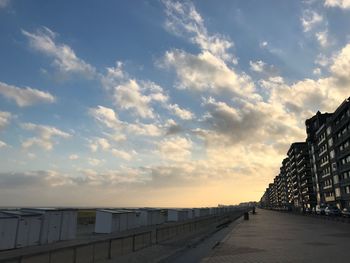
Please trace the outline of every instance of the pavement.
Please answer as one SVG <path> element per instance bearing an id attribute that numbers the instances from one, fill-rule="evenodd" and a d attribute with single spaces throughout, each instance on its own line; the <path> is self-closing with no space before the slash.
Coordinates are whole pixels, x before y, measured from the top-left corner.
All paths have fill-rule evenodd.
<path id="1" fill-rule="evenodd" d="M 316 262 L 318 263 L 329 262 L 335 263 L 340 262 L 350 262 L 348 251 L 350 251 L 350 224 L 339 222 L 324 220 L 318 218 L 266 210 L 258 209 L 256 215 L 250 214 L 250 220 L 246 221 L 242 220 L 238 221 L 236 225 L 231 228 L 229 233 L 211 249 L 210 253 L 204 256 L 196 262 L 209 263 L 225 262 L 244 263 L 258 262 L 262 263 L 266 262 L 270 263 L 277 262 L 305 262 L 309 263 Z"/>

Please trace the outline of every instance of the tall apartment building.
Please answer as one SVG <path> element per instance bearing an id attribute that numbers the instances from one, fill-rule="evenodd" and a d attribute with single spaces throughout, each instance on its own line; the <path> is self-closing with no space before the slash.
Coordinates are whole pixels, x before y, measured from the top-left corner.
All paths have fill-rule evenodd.
<path id="1" fill-rule="evenodd" d="M 297 210 L 303 210 L 311 205 L 310 203 L 310 199 L 305 199 L 305 196 L 309 196 L 309 187 L 313 188 L 312 187 L 311 175 L 309 161 L 308 148 L 306 142 L 296 142 L 291 145 L 289 150 L 287 154 L 289 159 L 288 166 L 288 176 L 290 181 L 289 185 L 292 198 L 290 201 L 293 207 Z M 309 179 L 311 184 L 309 186 Z"/>
<path id="2" fill-rule="evenodd" d="M 274 178 L 274 183 L 269 185 L 264 195 L 270 207 L 286 208 L 290 205 L 296 210 L 305 211 L 305 209 L 311 209 L 321 204 L 338 206 L 340 208 L 350 208 L 350 97 L 336 109 L 334 113 L 323 113 L 317 112 L 315 116 L 305 121 L 307 137 L 305 142 L 300 142 L 292 143 L 287 154 L 288 158 L 284 159 L 279 174 Z"/>
<path id="3" fill-rule="evenodd" d="M 288 199 L 288 193 L 287 180 L 286 163 L 289 161 L 287 160 L 289 159 L 285 158 L 282 163 L 282 165 L 280 168 L 280 172 L 278 176 L 278 181 L 277 179 L 278 184 L 277 189 L 279 197 L 279 207 L 284 208 L 288 208 L 290 207 Z"/>
<path id="4" fill-rule="evenodd" d="M 305 121 L 307 137 L 306 140 L 308 147 L 310 159 L 310 168 L 313 186 L 313 191 L 316 197 L 316 204 L 320 205 L 322 203 L 321 199 L 320 188 L 320 183 L 319 179 L 321 176 L 321 172 L 318 165 L 318 155 L 320 150 L 316 141 L 316 133 L 320 128 L 321 126 L 325 124 L 327 120 L 332 116 L 332 114 L 326 113 L 322 114 L 318 111 L 315 116 Z"/>
<path id="5" fill-rule="evenodd" d="M 333 150 L 335 155 L 334 162 L 332 159 L 332 167 L 334 171 L 333 179 L 334 183 L 334 193 L 336 201 L 337 206 L 344 208 L 350 208 L 350 98 L 342 103 L 336 110 L 333 114 L 332 123 L 331 127 L 333 136 L 334 145 Z"/>

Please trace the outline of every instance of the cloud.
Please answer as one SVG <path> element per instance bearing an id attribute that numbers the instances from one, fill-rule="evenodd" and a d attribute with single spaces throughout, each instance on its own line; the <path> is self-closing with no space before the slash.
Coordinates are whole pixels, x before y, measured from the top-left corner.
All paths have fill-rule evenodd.
<path id="1" fill-rule="evenodd" d="M 103 186 L 105 189 L 111 186 L 115 189 L 115 186 L 124 184 L 128 185 L 133 184 L 142 184 L 151 179 L 141 169 L 137 169 L 128 167 L 124 167 L 119 170 L 108 170 L 100 172 L 95 171 L 90 169 L 84 169 L 80 170 L 82 177 L 78 182 L 79 185 L 84 185 Z"/>
<path id="2" fill-rule="evenodd" d="M 121 122 L 118 118 L 118 116 L 113 109 L 102 106 L 97 106 L 97 108 L 93 108 L 89 109 L 89 112 L 91 116 L 95 118 L 95 119 L 109 128 L 118 129 L 121 127 Z"/>
<path id="3" fill-rule="evenodd" d="M 25 124 L 21 124 L 21 127 L 26 130 L 36 132 L 37 136 L 27 139 L 22 143 L 22 147 L 26 149 L 36 145 L 37 146 L 44 149 L 45 150 L 52 150 L 55 143 L 58 143 L 53 140 L 53 137 L 60 137 L 65 139 L 71 137 L 71 135 L 52 126 L 43 125 L 39 125 L 31 123 L 23 123 Z"/>
<path id="4" fill-rule="evenodd" d="M 327 7 L 338 7 L 344 9 L 350 9 L 350 0 L 325 0 L 324 6 L 325 5 Z"/>
<path id="5" fill-rule="evenodd" d="M 116 105 L 122 109 L 133 110 L 136 115 L 145 118 L 154 118 L 153 109 L 149 105 L 152 99 L 150 96 L 146 96 L 141 93 L 141 90 L 138 84 L 135 80 L 130 80 L 123 84 L 116 87 L 115 88 L 114 96 Z"/>
<path id="6" fill-rule="evenodd" d="M 69 160 L 75 160 L 79 159 L 79 156 L 76 154 L 72 154 L 69 156 Z"/>
<path id="7" fill-rule="evenodd" d="M 106 69 L 106 73 L 102 75 L 101 76 L 101 82 L 104 88 L 108 90 L 118 85 L 123 80 L 127 77 L 125 74 L 125 72 L 123 70 L 123 63 L 120 61 L 116 61 L 116 66 L 114 67 L 107 67 Z"/>
<path id="8" fill-rule="evenodd" d="M 199 136 L 205 139 L 209 145 L 226 145 L 249 144 L 256 144 L 255 138 L 259 138 L 259 142 L 270 143 L 277 139 L 284 138 L 287 140 L 303 136 L 304 130 L 298 127 L 298 124 L 285 112 L 281 106 L 262 102 L 253 103 L 246 101 L 237 102 L 235 107 L 224 102 L 215 100 L 214 98 L 204 99 L 203 106 L 208 110 L 204 117 L 204 122 L 208 125 L 209 130 L 199 130 L 195 131 Z M 282 118 L 288 118 L 290 122 L 282 122 Z"/>
<path id="9" fill-rule="evenodd" d="M 323 20 L 323 18 L 321 15 L 314 11 L 308 9 L 306 10 L 305 10 L 301 19 L 302 24 L 304 32 L 307 32 L 313 29 L 316 25 L 320 24 Z"/>
<path id="10" fill-rule="evenodd" d="M 259 44 L 260 48 L 264 49 L 265 48 L 268 46 L 268 42 L 266 41 L 261 41 Z"/>
<path id="11" fill-rule="evenodd" d="M 0 140 L 0 149 L 5 147 L 8 145 L 6 143 Z"/>
<path id="12" fill-rule="evenodd" d="M 115 157 L 120 158 L 124 160 L 127 160 L 128 161 L 132 159 L 133 155 L 134 155 L 137 153 L 134 151 L 130 153 L 122 150 L 116 149 L 111 149 L 111 152 Z"/>
<path id="13" fill-rule="evenodd" d="M 92 166 L 98 166 L 104 163 L 106 161 L 102 159 L 102 160 L 95 158 L 88 158 L 88 163 Z"/>
<path id="14" fill-rule="evenodd" d="M 313 74 L 316 75 L 321 75 L 322 72 L 320 68 L 316 68 L 313 70 Z"/>
<path id="15" fill-rule="evenodd" d="M 224 60 L 229 61 L 235 60 L 233 56 L 229 51 L 234 45 L 232 41 L 227 37 L 223 36 L 219 34 L 210 35 L 204 25 L 204 21 L 200 14 L 196 10 L 192 2 L 182 2 L 166 0 L 163 2 L 165 6 L 165 10 L 167 17 L 165 24 L 165 26 L 168 31 L 181 36 L 188 37 L 192 43 L 194 43 L 199 46 L 202 50 L 207 51 Z"/>
<path id="16" fill-rule="evenodd" d="M 215 94 L 222 93 L 228 93 L 235 96 L 256 99 L 260 97 L 260 96 L 256 94 L 254 85 L 249 76 L 243 73 L 239 75 L 223 61 L 209 52 L 204 51 L 197 55 L 190 54 L 181 50 L 173 50 L 171 51 L 167 51 L 164 57 L 162 66 L 169 68 L 175 69 L 175 71 L 179 80 L 178 87 L 179 89 L 193 90 L 199 92 L 208 91 Z"/>
<path id="17" fill-rule="evenodd" d="M 34 188 L 39 189 L 45 187 L 54 187 L 65 186 L 74 184 L 74 180 L 66 175 L 52 170 L 48 170 L 46 171 L 35 171 L 27 172 L 19 173 L 21 172 L 13 173 L 3 173 L 5 172 L 0 173 L 0 188 L 4 190 L 5 189 L 19 189 L 23 188 L 27 189 L 30 188 Z"/>
<path id="18" fill-rule="evenodd" d="M 250 68 L 252 71 L 259 72 L 263 72 L 264 70 L 265 65 L 266 67 L 266 63 L 260 60 L 259 60 L 255 62 L 251 61 L 249 61 Z"/>
<path id="19" fill-rule="evenodd" d="M 343 47 L 333 59 L 333 63 L 330 67 L 330 69 L 334 76 L 341 82 L 341 86 L 347 85 L 350 84 L 350 44 L 348 44 L 344 47 Z"/>
<path id="20" fill-rule="evenodd" d="M 95 76 L 96 72 L 95 68 L 78 57 L 77 56 L 72 48 L 68 45 L 55 42 L 57 37 L 57 34 L 46 27 L 42 27 L 35 32 L 29 32 L 22 29 L 22 34 L 28 38 L 31 47 L 36 50 L 52 58 L 53 58 L 53 64 L 60 72 L 67 73 L 77 73 L 85 75 L 90 78 Z"/>
<path id="21" fill-rule="evenodd" d="M 0 111 L 0 130 L 4 129 L 9 123 L 12 117 L 13 117 L 11 113 L 9 112 Z"/>
<path id="22" fill-rule="evenodd" d="M 329 44 L 328 35 L 328 31 L 326 30 L 327 31 L 322 31 L 315 34 L 316 38 L 319 43 L 321 47 L 327 47 Z"/>
<path id="23" fill-rule="evenodd" d="M 169 31 L 177 35 L 189 38 L 191 42 L 198 46 L 200 50 L 199 54 L 193 54 L 177 49 L 167 51 L 162 59 L 158 62 L 158 66 L 169 69 L 175 69 L 178 80 L 178 88 L 200 92 L 207 91 L 216 94 L 224 92 L 229 93 L 234 96 L 242 96 L 256 99 L 260 96 L 254 93 L 255 89 L 254 85 L 249 76 L 244 73 L 239 73 L 231 67 L 238 61 L 232 54 L 231 49 L 234 43 L 226 37 L 219 34 L 210 34 L 204 24 L 204 20 L 196 10 L 192 2 L 163 1 L 167 18 L 165 26 Z"/>
<path id="24" fill-rule="evenodd" d="M 99 138 L 95 138 L 89 142 L 89 147 L 92 152 L 96 152 L 99 148 L 100 149 L 104 151 L 108 150 L 111 146 L 109 142 L 106 138 L 101 138 L 97 137 Z"/>
<path id="25" fill-rule="evenodd" d="M 55 97 L 49 93 L 28 87 L 22 88 L 6 84 L 7 83 L 0 82 L 0 94 L 8 99 L 13 100 L 15 101 L 18 106 L 23 107 L 29 106 L 40 103 L 52 103 L 56 101 Z"/>
<path id="26" fill-rule="evenodd" d="M 168 120 L 167 120 L 165 124 L 166 130 L 166 135 L 172 135 L 177 134 L 182 132 L 183 130 L 181 126 L 182 125 L 177 124 L 174 120 L 170 119 Z"/>
<path id="27" fill-rule="evenodd" d="M 168 106 L 170 111 L 171 111 L 178 117 L 184 120 L 190 120 L 194 118 L 196 116 L 190 111 L 179 107 L 179 105 L 175 104 L 171 104 Z"/>
<path id="28" fill-rule="evenodd" d="M 113 99 L 113 102 L 119 110 L 126 110 L 130 112 L 135 116 L 144 118 L 155 119 L 153 104 L 158 103 L 164 107 L 169 98 L 165 93 L 162 87 L 151 81 L 147 80 L 139 80 L 132 77 L 126 72 L 123 69 L 123 62 L 117 61 L 115 67 L 108 67 L 105 74 L 100 76 L 100 79 L 103 86 L 111 95 Z"/>
<path id="29" fill-rule="evenodd" d="M 120 135 L 125 133 L 125 132 L 134 134 L 139 135 L 154 136 L 158 136 L 162 134 L 161 128 L 154 124 L 149 124 L 141 123 L 137 121 L 134 123 L 125 122 L 120 120 L 117 115 L 113 109 L 101 106 L 96 107 L 98 108 L 91 108 L 89 111 L 90 115 L 96 120 Z"/>
<path id="30" fill-rule="evenodd" d="M 183 137 L 176 136 L 176 137 L 165 138 L 158 143 L 158 146 L 161 157 L 167 160 L 174 161 L 182 161 L 187 159 L 188 160 L 191 156 L 192 145 L 192 141 L 190 139 Z"/>
<path id="31" fill-rule="evenodd" d="M 9 5 L 10 1 L 11 0 L 0 0 L 0 9 L 4 9 L 5 8 Z"/>

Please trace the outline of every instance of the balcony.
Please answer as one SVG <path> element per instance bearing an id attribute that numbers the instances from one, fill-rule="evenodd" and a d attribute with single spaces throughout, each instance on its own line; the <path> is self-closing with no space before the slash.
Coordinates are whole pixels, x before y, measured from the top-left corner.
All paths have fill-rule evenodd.
<path id="1" fill-rule="evenodd" d="M 323 178 L 327 177 L 331 175 L 329 171 L 328 173 L 321 176 L 321 178 Z"/>
<path id="2" fill-rule="evenodd" d="M 330 202 L 335 201 L 335 197 L 333 196 L 328 196 L 330 197 L 325 197 L 325 201 L 328 202 Z"/>
<path id="3" fill-rule="evenodd" d="M 319 165 L 321 166 L 319 167 L 322 167 L 326 165 L 327 164 L 329 164 L 329 160 L 327 160 Z"/>
<path id="4" fill-rule="evenodd" d="M 327 190 L 332 188 L 332 185 L 326 185 L 328 186 L 325 186 L 324 185 L 323 190 Z"/>
<path id="5" fill-rule="evenodd" d="M 318 154 L 320 156 L 325 155 L 323 154 L 327 153 L 327 147 L 326 149 Z"/>

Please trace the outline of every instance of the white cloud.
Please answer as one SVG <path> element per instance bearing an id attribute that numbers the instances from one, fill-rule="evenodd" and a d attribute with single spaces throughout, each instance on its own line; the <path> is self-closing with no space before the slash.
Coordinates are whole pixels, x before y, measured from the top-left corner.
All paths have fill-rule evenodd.
<path id="1" fill-rule="evenodd" d="M 58 68 L 61 72 L 66 73 L 78 73 L 83 74 L 89 77 L 93 77 L 96 73 L 95 68 L 78 57 L 77 56 L 72 48 L 65 44 L 55 42 L 57 34 L 52 31 L 46 27 L 39 28 L 35 33 L 31 33 L 22 29 L 23 36 L 24 35 L 27 37 L 32 48 L 39 51 L 48 56 L 53 58 L 53 65 Z"/>
<path id="2" fill-rule="evenodd" d="M 69 156 L 69 160 L 75 160 L 79 159 L 79 156 L 76 154 L 72 154 L 70 155 Z"/>
<path id="3" fill-rule="evenodd" d="M 11 0 L 0 0 L 0 9 L 3 8 L 5 8 L 9 5 L 10 1 Z"/>
<path id="4" fill-rule="evenodd" d="M 346 83 L 346 84 L 350 84 L 350 44 L 348 44 L 344 47 L 343 47 L 333 59 L 333 63 L 330 68 L 330 69 L 334 76 L 336 76 L 338 80 L 339 80 Z"/>
<path id="5" fill-rule="evenodd" d="M 109 142 L 106 138 L 99 138 L 99 137 L 92 140 L 90 140 L 89 144 L 89 148 L 90 148 L 92 152 L 96 152 L 99 148 L 100 149 L 104 151 L 108 150 L 111 146 Z"/>
<path id="6" fill-rule="evenodd" d="M 313 74 L 316 75 L 321 75 L 322 72 L 320 68 L 316 68 L 313 70 Z"/>
<path id="7" fill-rule="evenodd" d="M 11 100 L 14 100 L 18 106 L 23 107 L 29 106 L 40 103 L 52 103 L 56 100 L 54 96 L 47 92 L 46 92 L 28 87 L 22 88 L 6 84 L 7 83 L 0 82 L 0 94 L 5 97 Z"/>
<path id="8" fill-rule="evenodd" d="M 106 69 L 106 73 L 103 75 L 101 75 L 101 82 L 104 88 L 105 88 L 108 90 L 118 85 L 123 80 L 127 77 L 127 76 L 123 70 L 123 63 L 120 61 L 116 61 L 116 66 L 114 67 L 107 67 Z"/>
<path id="9" fill-rule="evenodd" d="M 322 31 L 315 34 L 316 38 L 320 45 L 320 46 L 325 47 L 327 47 L 329 44 L 328 35 L 328 31 L 326 30 L 327 31 Z"/>
<path id="10" fill-rule="evenodd" d="M 26 189 L 31 188 L 38 188 L 40 189 L 48 187 L 57 187 L 71 185 L 75 184 L 74 180 L 70 177 L 66 175 L 56 171 L 50 170 L 44 171 L 34 171 L 22 173 L 0 173 L 0 186 L 3 192 L 3 189 L 11 188 L 10 189 L 16 188 L 20 188 L 25 187 Z"/>
<path id="11" fill-rule="evenodd" d="M 319 54 L 316 58 L 315 60 L 315 64 L 320 66 L 322 67 L 326 67 L 331 63 L 331 59 L 330 59 L 323 54 Z"/>
<path id="12" fill-rule="evenodd" d="M 132 158 L 135 153 L 133 150 L 130 154 L 130 152 L 128 152 L 121 150 L 117 149 L 113 148 L 115 149 L 111 149 L 111 152 L 115 157 L 123 159 L 128 161 L 132 159 Z"/>
<path id="13" fill-rule="evenodd" d="M 154 136 L 158 136 L 162 133 L 160 128 L 156 125 L 151 123 L 152 124 L 147 124 L 141 123 L 137 121 L 133 123 L 124 122 L 119 120 L 117 115 L 113 109 L 101 106 L 96 107 L 98 108 L 93 108 L 89 110 L 90 115 L 94 118 L 99 122 L 103 124 L 107 127 L 110 128 L 119 135 L 123 137 L 124 132 L 132 133 L 138 135 Z"/>
<path id="14" fill-rule="evenodd" d="M 6 127 L 9 123 L 12 117 L 12 114 L 9 112 L 0 111 L 0 130 Z"/>
<path id="15" fill-rule="evenodd" d="M 103 124 L 109 128 L 117 129 L 120 128 L 121 124 L 120 119 L 119 121 L 118 116 L 113 109 L 102 106 L 97 106 L 97 108 L 91 108 L 89 111 L 90 115 L 94 117 L 95 119 Z"/>
<path id="16" fill-rule="evenodd" d="M 266 65 L 266 63 L 260 60 L 259 60 L 255 62 L 251 61 L 249 61 L 250 68 L 252 71 L 259 72 L 263 72 Z"/>
<path id="17" fill-rule="evenodd" d="M 5 147 L 8 145 L 6 143 L 0 140 L 0 149 Z"/>
<path id="18" fill-rule="evenodd" d="M 230 39 L 219 34 L 210 35 L 205 27 L 204 22 L 201 16 L 197 11 L 194 6 L 192 2 L 182 2 L 166 0 L 163 2 L 166 8 L 165 10 L 167 17 L 165 25 L 168 30 L 173 33 L 178 35 L 182 35 L 190 38 L 190 41 L 198 45 L 203 51 L 208 51 L 221 59 L 228 61 L 234 60 L 233 55 L 229 52 L 230 48 L 234 45 Z"/>
<path id="19" fill-rule="evenodd" d="M 154 114 L 152 109 L 149 104 L 151 100 L 151 96 L 146 96 L 141 93 L 141 89 L 136 81 L 132 79 L 127 82 L 116 87 L 115 86 L 114 96 L 116 105 L 122 109 L 130 110 L 129 109 L 133 110 L 136 115 L 145 118 L 154 118 Z"/>
<path id="20" fill-rule="evenodd" d="M 102 160 L 94 158 L 88 158 L 88 163 L 92 166 L 98 166 L 104 163 L 105 161 L 106 160 Z"/>
<path id="21" fill-rule="evenodd" d="M 175 69 L 178 80 L 178 88 L 203 92 L 208 91 L 214 93 L 228 92 L 235 96 L 239 96 L 250 97 L 254 99 L 261 98 L 255 92 L 254 84 L 246 73 L 238 73 L 231 67 L 238 61 L 232 54 L 230 50 L 234 43 L 227 38 L 219 34 L 209 34 L 200 15 L 196 10 L 192 2 L 163 1 L 167 18 L 165 26 L 171 32 L 184 37 L 189 37 L 190 41 L 198 46 L 201 51 L 197 55 L 176 49 L 165 52 L 165 57 L 157 64 L 162 67 Z"/>
<path id="22" fill-rule="evenodd" d="M 307 32 L 313 29 L 316 25 L 320 24 L 323 20 L 323 18 L 321 15 L 314 11 L 308 9 L 306 10 L 305 10 L 301 19 L 302 24 L 304 32 Z"/>
<path id="23" fill-rule="evenodd" d="M 175 115 L 184 120 L 189 120 L 194 118 L 195 116 L 191 111 L 181 108 L 180 108 L 178 104 L 169 104 L 168 108 L 169 108 L 170 112 L 171 110 Z"/>
<path id="24" fill-rule="evenodd" d="M 37 146 L 42 148 L 46 150 L 52 150 L 55 143 L 58 143 L 53 140 L 53 137 L 60 137 L 65 139 L 71 137 L 71 135 L 67 133 L 52 126 L 43 125 L 39 125 L 31 123 L 25 123 L 20 125 L 23 129 L 35 132 L 37 136 L 30 138 L 26 140 L 22 143 L 22 147 L 26 149 L 36 145 Z"/>
<path id="25" fill-rule="evenodd" d="M 261 41 L 259 44 L 260 48 L 266 48 L 268 46 L 268 42 L 266 41 Z"/>
<path id="26" fill-rule="evenodd" d="M 208 51 L 204 51 L 197 55 L 190 54 L 181 50 L 167 51 L 164 57 L 163 66 L 175 69 L 179 82 L 178 88 L 183 89 L 187 89 L 197 91 L 199 92 L 208 91 L 215 94 L 224 92 L 232 94 L 236 96 L 241 97 L 256 99 L 260 98 L 260 96 L 256 94 L 254 85 L 249 76 L 245 74 L 238 74 L 223 61 Z"/>
<path id="27" fill-rule="evenodd" d="M 175 136 L 177 137 L 174 137 L 166 138 L 159 142 L 158 145 L 159 151 L 161 155 L 161 157 L 167 160 L 174 161 L 179 161 L 188 160 L 191 156 L 192 145 L 193 145 L 191 140 L 183 137 Z"/>
<path id="28" fill-rule="evenodd" d="M 154 124 L 146 124 L 138 122 L 134 123 L 123 123 L 125 124 L 125 128 L 128 132 L 133 133 L 137 135 L 142 135 L 154 137 L 160 136 L 162 134 L 162 130 L 161 129 L 158 125 Z"/>
<path id="29" fill-rule="evenodd" d="M 328 7 L 338 7 L 344 9 L 350 9 L 350 0 L 325 0 L 325 1 L 324 5 Z"/>

